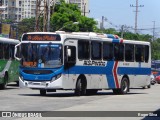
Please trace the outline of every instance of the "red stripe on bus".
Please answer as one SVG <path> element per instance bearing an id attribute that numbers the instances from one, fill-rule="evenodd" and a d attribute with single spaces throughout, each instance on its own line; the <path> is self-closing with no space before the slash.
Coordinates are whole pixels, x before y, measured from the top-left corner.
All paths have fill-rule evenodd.
<path id="1" fill-rule="evenodd" d="M 119 84 L 117 75 L 117 71 L 118 61 L 116 61 L 113 69 L 114 78 L 116 85 L 117 88 L 119 88 Z"/>
<path id="2" fill-rule="evenodd" d="M 123 43 L 123 39 L 120 39 L 120 43 Z"/>

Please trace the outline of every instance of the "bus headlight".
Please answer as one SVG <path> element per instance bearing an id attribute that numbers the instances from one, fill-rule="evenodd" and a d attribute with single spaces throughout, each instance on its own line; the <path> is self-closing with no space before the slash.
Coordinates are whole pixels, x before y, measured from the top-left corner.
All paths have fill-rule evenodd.
<path id="1" fill-rule="evenodd" d="M 59 75 L 54 76 L 51 81 L 52 82 L 56 80 L 61 77 L 61 74 L 57 74 Z"/>

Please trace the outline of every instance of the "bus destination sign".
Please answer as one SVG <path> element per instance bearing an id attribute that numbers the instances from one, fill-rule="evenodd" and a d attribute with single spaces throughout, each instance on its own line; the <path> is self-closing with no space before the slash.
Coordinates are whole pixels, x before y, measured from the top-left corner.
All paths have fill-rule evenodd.
<path id="1" fill-rule="evenodd" d="M 26 34 L 24 35 L 23 36 L 22 41 L 60 41 L 61 40 L 60 35 L 56 34 Z"/>

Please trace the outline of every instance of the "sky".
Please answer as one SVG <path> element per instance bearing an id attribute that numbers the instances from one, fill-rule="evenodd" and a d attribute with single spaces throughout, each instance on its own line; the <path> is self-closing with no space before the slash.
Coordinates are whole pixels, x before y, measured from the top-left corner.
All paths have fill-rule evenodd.
<path id="1" fill-rule="evenodd" d="M 106 28 L 110 28 L 110 27 L 118 29 L 123 25 L 126 25 L 134 28 L 135 26 L 135 13 L 136 7 L 130 7 L 130 5 L 132 5 L 136 6 L 136 0 L 89 0 L 89 11 L 90 9 L 89 17 L 92 18 L 97 19 L 95 20 L 101 21 L 103 16 L 108 19 L 105 21 L 104 26 Z M 140 29 L 148 29 L 146 30 L 140 30 L 137 32 L 144 34 L 149 34 L 153 35 L 153 31 L 154 23 L 153 21 L 155 21 L 155 33 L 156 37 L 160 37 L 160 0 L 138 0 L 138 4 L 140 5 L 144 5 L 144 7 L 139 7 L 138 10 L 139 10 L 138 15 L 137 28 Z"/>

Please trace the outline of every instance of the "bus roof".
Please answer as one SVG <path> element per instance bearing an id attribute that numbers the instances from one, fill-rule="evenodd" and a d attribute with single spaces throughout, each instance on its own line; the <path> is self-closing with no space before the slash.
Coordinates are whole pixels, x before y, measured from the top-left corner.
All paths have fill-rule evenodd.
<path id="1" fill-rule="evenodd" d="M 69 32 L 61 31 L 57 31 L 55 32 L 31 32 L 25 33 L 22 35 L 29 34 L 57 34 L 61 36 L 61 37 L 70 38 L 80 38 L 81 36 L 81 39 L 89 38 L 95 40 L 109 41 L 116 42 L 130 43 L 139 44 L 150 45 L 150 42 L 143 41 L 131 40 L 126 40 L 122 38 L 118 37 L 120 36 L 109 34 L 100 33 L 90 32 Z"/>
<path id="2" fill-rule="evenodd" d="M 0 37 L 0 43 L 4 43 L 17 44 L 20 42 L 19 40 L 15 39 L 6 38 Z"/>

